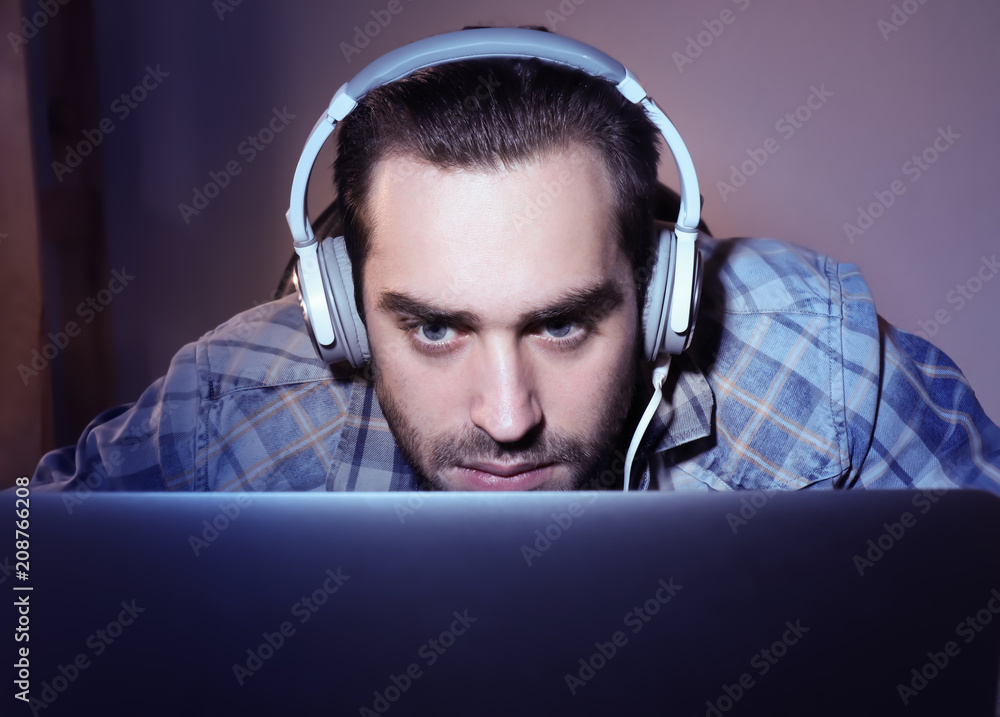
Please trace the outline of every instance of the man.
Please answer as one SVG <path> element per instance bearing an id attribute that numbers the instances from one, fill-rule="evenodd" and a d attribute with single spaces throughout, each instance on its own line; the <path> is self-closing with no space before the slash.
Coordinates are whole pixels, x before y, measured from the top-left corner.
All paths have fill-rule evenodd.
<path id="1" fill-rule="evenodd" d="M 593 488 L 732 489 L 967 486 L 1000 492 L 1000 430 L 986 417 L 958 368 L 934 347 L 881 321 L 858 270 L 775 241 L 701 241 L 705 278 L 693 344 L 671 364 L 648 431 L 638 427 L 654 367 L 643 360 L 639 330 L 653 245 L 657 155 L 655 127 L 640 107 L 625 100 L 612 84 L 572 69 L 532 60 L 469 60 L 428 68 L 369 92 L 341 124 L 334 180 L 358 309 L 370 345 L 368 370 L 336 375 L 318 356 L 294 295 L 236 317 L 178 353 L 167 373 L 132 405 L 106 411 L 87 428 L 77 446 L 45 455 L 33 479 L 36 487 L 169 490 L 508 490 Z M 624 468 L 632 437 L 639 446 L 636 475 Z"/>

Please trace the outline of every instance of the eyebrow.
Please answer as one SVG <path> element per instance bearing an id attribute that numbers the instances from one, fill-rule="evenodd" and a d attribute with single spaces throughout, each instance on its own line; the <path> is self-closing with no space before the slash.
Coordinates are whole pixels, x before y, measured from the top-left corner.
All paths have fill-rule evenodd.
<path id="1" fill-rule="evenodd" d="M 611 278 L 595 284 L 566 292 L 546 306 L 523 313 L 518 319 L 518 325 L 531 325 L 568 316 L 581 316 L 597 321 L 618 307 L 625 300 L 621 289 Z M 402 316 L 411 316 L 425 323 L 440 323 L 452 326 L 464 326 L 476 331 L 482 324 L 482 320 L 476 312 L 443 309 L 404 293 L 393 291 L 383 291 L 378 298 L 377 308 L 382 311 Z"/>

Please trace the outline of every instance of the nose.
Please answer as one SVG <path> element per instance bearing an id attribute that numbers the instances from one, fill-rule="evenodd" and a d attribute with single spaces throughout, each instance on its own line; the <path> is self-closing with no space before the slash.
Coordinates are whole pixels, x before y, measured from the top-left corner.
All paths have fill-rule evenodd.
<path id="1" fill-rule="evenodd" d="M 473 423 L 501 443 L 517 442 L 542 421 L 542 413 L 535 387 L 533 372 L 515 342 L 496 341 L 484 342 L 483 351 L 475 377 L 475 386 L 470 416 Z"/>

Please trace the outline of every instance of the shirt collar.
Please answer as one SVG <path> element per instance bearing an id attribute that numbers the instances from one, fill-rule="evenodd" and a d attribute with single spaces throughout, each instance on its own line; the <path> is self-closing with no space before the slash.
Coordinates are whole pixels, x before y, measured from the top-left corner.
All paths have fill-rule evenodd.
<path id="1" fill-rule="evenodd" d="M 689 353 L 673 357 L 671 368 L 663 385 L 663 396 L 642 443 L 647 456 L 674 448 L 683 444 L 708 436 L 711 432 L 711 424 L 715 406 L 715 398 L 707 379 Z"/>
<path id="2" fill-rule="evenodd" d="M 345 424 L 330 468 L 326 478 L 327 491 L 411 491 L 416 489 L 416 481 L 412 470 L 400 451 L 379 404 L 372 384 L 364 375 L 363 370 L 357 370 L 347 384 L 349 392 L 345 414 Z"/>

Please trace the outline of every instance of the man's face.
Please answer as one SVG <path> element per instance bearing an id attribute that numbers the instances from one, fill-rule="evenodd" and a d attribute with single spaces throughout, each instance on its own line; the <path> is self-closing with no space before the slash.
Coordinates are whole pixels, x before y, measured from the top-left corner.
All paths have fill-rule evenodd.
<path id="1" fill-rule="evenodd" d="M 363 271 L 363 297 L 372 352 L 375 392 L 401 450 L 426 487 L 453 490 L 575 489 L 594 475 L 613 452 L 633 397 L 637 333 L 636 296 L 631 265 L 615 237 L 609 178 L 601 158 L 584 148 L 573 147 L 548 153 L 513 170 L 442 170 L 409 157 L 394 156 L 376 165 L 370 195 L 371 249 Z"/>

